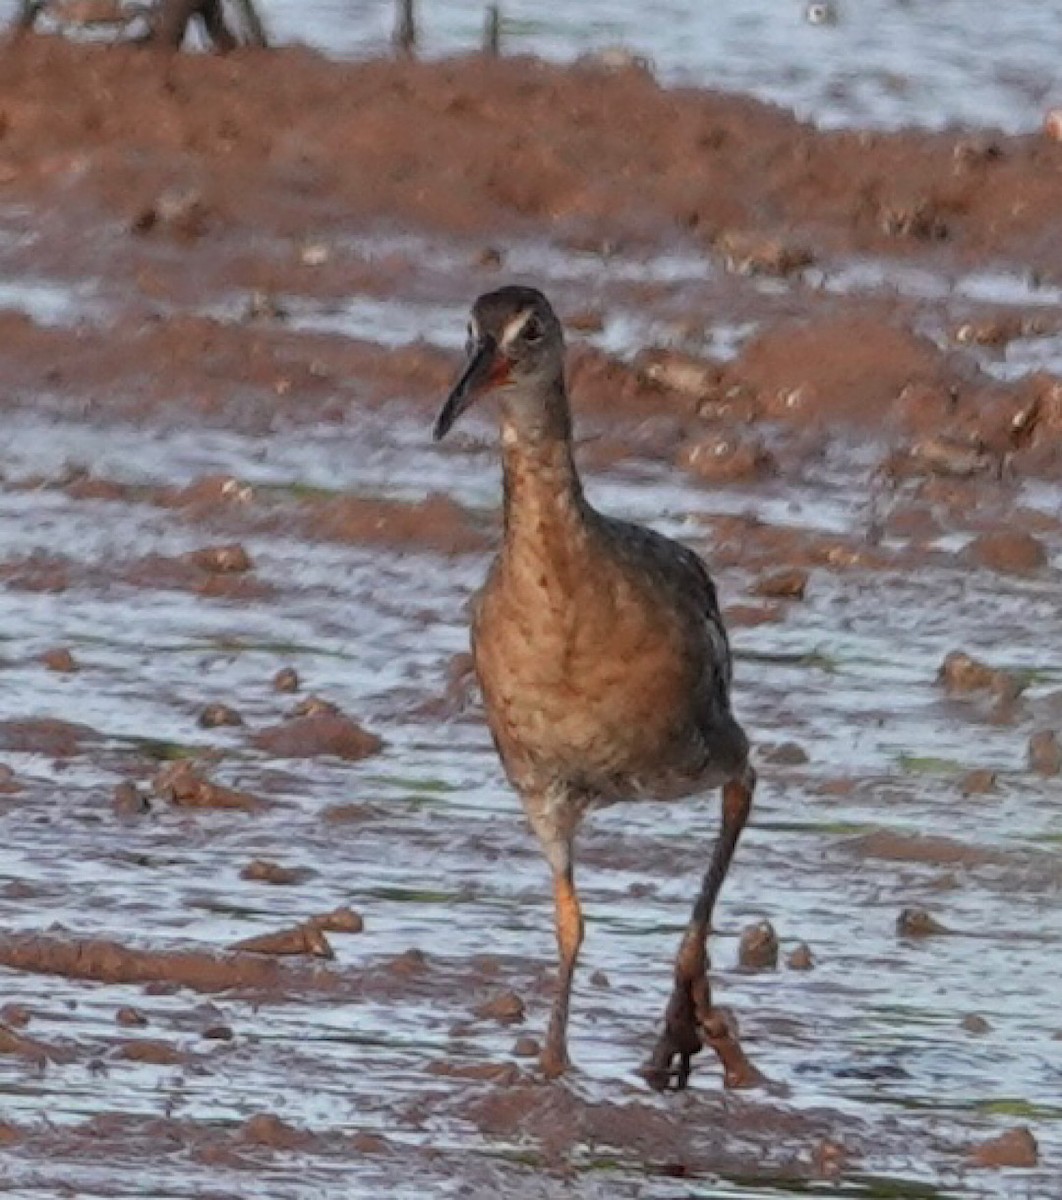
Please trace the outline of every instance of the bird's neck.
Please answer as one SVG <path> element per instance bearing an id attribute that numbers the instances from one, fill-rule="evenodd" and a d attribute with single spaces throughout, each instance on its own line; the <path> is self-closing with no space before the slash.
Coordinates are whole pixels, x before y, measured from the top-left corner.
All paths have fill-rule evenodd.
<path id="1" fill-rule="evenodd" d="M 578 472 L 573 458 L 571 417 L 563 383 L 558 381 L 547 397 L 525 398 L 515 395 L 503 405 L 501 437 L 503 465 L 505 533 L 507 544 L 568 543 L 579 536 L 585 519 L 586 505 Z"/>

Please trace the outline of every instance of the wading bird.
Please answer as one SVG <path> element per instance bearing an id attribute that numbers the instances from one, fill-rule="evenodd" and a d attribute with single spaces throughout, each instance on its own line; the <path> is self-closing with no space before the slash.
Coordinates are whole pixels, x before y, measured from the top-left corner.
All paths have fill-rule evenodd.
<path id="1" fill-rule="evenodd" d="M 469 327 L 467 363 L 435 421 L 434 439 L 442 439 L 472 402 L 490 392 L 500 397 L 504 485 L 504 540 L 475 604 L 472 628 L 474 661 L 495 746 L 552 868 L 560 965 L 557 988 L 540 1065 L 550 1078 L 568 1067 L 567 1028 L 572 980 L 584 929 L 574 878 L 574 839 L 581 820 L 594 808 L 620 801 L 663 801 L 722 786 L 722 826 L 676 958 L 673 989 L 660 1036 L 644 1073 L 655 1088 L 686 1086 L 692 1055 L 708 1045 L 719 1055 L 728 1086 L 748 1085 L 758 1080 L 724 1014 L 711 1003 L 706 944 L 714 906 L 751 805 L 755 777 L 748 761 L 748 739 L 730 711 L 731 655 L 712 580 L 695 552 L 653 530 L 602 515 L 585 498 L 573 456 L 571 417 L 565 382 L 563 330 L 547 299 L 535 289 L 510 285 L 476 299 Z"/>

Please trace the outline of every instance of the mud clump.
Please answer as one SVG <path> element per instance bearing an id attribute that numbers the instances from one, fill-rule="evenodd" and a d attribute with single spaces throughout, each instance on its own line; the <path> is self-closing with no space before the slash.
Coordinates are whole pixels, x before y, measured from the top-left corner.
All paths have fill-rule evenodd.
<path id="1" fill-rule="evenodd" d="M 755 583 L 752 590 L 754 595 L 770 599 L 782 599 L 801 600 L 805 599 L 809 576 L 808 571 L 798 568 L 793 568 L 787 570 L 772 572 L 762 575 Z"/>
<path id="2" fill-rule="evenodd" d="M 808 945 L 802 942 L 795 947 L 786 958 L 786 965 L 790 970 L 801 971 L 809 971 L 813 969 L 815 964 L 813 955 Z"/>
<path id="3" fill-rule="evenodd" d="M 121 1043 L 114 1052 L 116 1058 L 128 1061 L 164 1066 L 183 1064 L 186 1060 L 185 1055 L 175 1046 L 163 1040 L 155 1039 L 137 1039 Z"/>
<path id="4" fill-rule="evenodd" d="M 238 727 L 244 724 L 241 714 L 235 709 L 228 705 L 221 703 L 214 703 L 207 705 L 200 713 L 196 723 L 202 728 L 207 729 L 226 727 Z"/>
<path id="5" fill-rule="evenodd" d="M 968 1014 L 961 1019 L 960 1026 L 964 1031 L 978 1035 L 982 1035 L 991 1031 L 992 1027 L 990 1023 L 983 1017 L 978 1014 Z"/>
<path id="6" fill-rule="evenodd" d="M 102 738 L 97 731 L 85 725 L 47 718 L 0 721 L 0 750 L 11 753 L 38 754 L 54 759 L 73 758 L 83 753 L 87 746 L 99 742 Z"/>
<path id="7" fill-rule="evenodd" d="M 141 236 L 150 233 L 167 235 L 182 240 L 197 240 L 209 232 L 212 221 L 212 208 L 198 189 L 189 186 L 168 188 L 138 210 L 130 222 L 130 231 Z"/>
<path id="8" fill-rule="evenodd" d="M 153 792 L 160 798 L 178 807 L 258 812 L 268 807 L 268 803 L 258 797 L 209 781 L 190 760 L 182 759 L 164 766 L 152 781 Z"/>
<path id="9" fill-rule="evenodd" d="M 41 935 L 20 935 L 0 938 L 0 964 L 14 970 L 108 983 L 145 984 L 155 986 L 181 986 L 204 992 L 216 992 L 236 988 L 274 989 L 285 982 L 286 976 L 277 963 L 252 955 L 223 955 L 194 951 L 154 951 L 134 949 L 113 942 L 98 940 L 73 940 Z M 332 986 L 331 981 L 300 974 L 299 981 L 302 986 Z"/>
<path id="10" fill-rule="evenodd" d="M 241 544 L 233 544 L 202 548 L 191 552 L 187 557 L 189 561 L 204 571 L 217 574 L 241 574 L 253 570 L 253 562 L 249 554 Z"/>
<path id="11" fill-rule="evenodd" d="M 148 798 L 142 793 L 137 785 L 130 781 L 123 781 L 115 786 L 112 796 L 111 808 L 117 817 L 128 819 L 144 816 L 151 811 L 151 804 Z"/>
<path id="12" fill-rule="evenodd" d="M 361 933 L 364 929 L 364 920 L 361 914 L 344 905 L 335 909 L 330 912 L 311 917 L 308 924 L 326 932 L 352 934 Z"/>
<path id="13" fill-rule="evenodd" d="M 358 761 L 379 752 L 383 746 L 383 741 L 346 716 L 326 712 L 311 716 L 297 717 L 282 724 L 261 731 L 252 738 L 253 745 L 258 749 L 277 758 L 312 758 L 324 756 L 333 756 L 349 761 Z"/>
<path id="14" fill-rule="evenodd" d="M 744 276 L 768 276 L 785 278 L 811 265 L 814 261 L 814 254 L 807 247 L 754 231 L 732 230 L 723 232 L 715 241 L 714 246 L 722 256 L 728 273 Z"/>
<path id="15" fill-rule="evenodd" d="M 1062 745 L 1057 734 L 1052 730 L 1039 730 L 1031 736 L 1028 749 L 1028 760 L 1030 768 L 1036 773 L 1045 777 L 1054 777 L 1062 773 Z"/>
<path id="16" fill-rule="evenodd" d="M 474 1011 L 476 1017 L 482 1020 L 491 1020 L 503 1025 L 519 1024 L 524 1021 L 526 1013 L 525 1006 L 522 1000 L 516 993 L 509 991 L 497 995 L 477 1006 Z"/>
<path id="17" fill-rule="evenodd" d="M 41 655 L 40 662 L 50 671 L 67 674 L 76 672 L 81 668 L 70 649 L 65 648 L 54 648 L 46 651 Z"/>
<path id="18" fill-rule="evenodd" d="M 979 692 L 989 692 L 999 704 L 1012 704 L 1024 689 L 1023 683 L 1015 676 L 1000 669 L 994 668 L 962 651 L 953 651 L 947 655 L 938 671 L 937 682 L 951 695 L 967 695 Z"/>
<path id="19" fill-rule="evenodd" d="M 640 351 L 635 357 L 632 365 L 637 377 L 648 385 L 689 397 L 696 401 L 704 400 L 716 392 L 722 380 L 723 370 L 721 364 L 678 351 L 660 348 L 648 348 Z"/>
<path id="20" fill-rule="evenodd" d="M 1039 1150 L 1037 1142 L 1029 1128 L 1022 1125 L 990 1139 L 971 1149 L 969 1155 L 972 1162 L 979 1167 L 988 1168 L 1035 1168 L 1039 1162 Z"/>
<path id="21" fill-rule="evenodd" d="M 294 928 L 244 939 L 232 945 L 231 950 L 253 954 L 275 956 L 310 956 L 330 960 L 335 958 L 335 952 L 320 926 L 308 923 Z"/>
<path id="22" fill-rule="evenodd" d="M 902 938 L 923 938 L 932 936 L 949 934 L 951 931 L 923 908 L 910 907 L 903 909 L 897 919 L 896 926 L 897 935 Z"/>
<path id="23" fill-rule="evenodd" d="M 115 1017 L 116 1023 L 121 1026 L 133 1028 L 145 1027 L 149 1023 L 147 1017 L 139 1010 L 130 1006 L 123 1006 L 117 1010 Z"/>
<path id="24" fill-rule="evenodd" d="M 678 458 L 678 464 L 705 482 L 715 484 L 741 483 L 761 479 L 776 472 L 778 465 L 774 455 L 757 440 L 751 438 L 741 439 L 725 435 L 705 437 L 684 447 Z"/>
<path id="25" fill-rule="evenodd" d="M 989 794 L 997 790 L 998 778 L 997 773 L 989 769 L 979 768 L 967 772 L 959 781 L 959 789 L 962 795 L 966 797 Z"/>
<path id="26" fill-rule="evenodd" d="M 274 676 L 272 682 L 273 690 L 279 693 L 294 693 L 298 691 L 300 686 L 300 681 L 297 671 L 292 667 L 286 667 L 279 670 Z"/>
<path id="27" fill-rule="evenodd" d="M 1048 560 L 1044 544 L 1031 533 L 1015 531 L 1001 531 L 978 535 L 971 543 L 966 552 L 972 563 L 1000 573 L 1019 575 L 1032 574 L 1044 567 Z"/>
<path id="28" fill-rule="evenodd" d="M 448 496 L 433 494 L 422 501 L 410 503 L 401 501 L 349 496 L 307 506 L 303 524 L 307 537 L 344 543 L 396 546 L 417 546 L 450 555 L 478 552 L 489 547 L 490 539 L 486 532 L 469 513 Z"/>
<path id="29" fill-rule="evenodd" d="M 254 859 L 240 870 L 240 878 L 247 881 L 262 882 L 278 886 L 293 886 L 312 878 L 315 873 L 312 869 L 285 867 L 275 861 Z"/>
<path id="30" fill-rule="evenodd" d="M 774 929 L 769 921 L 762 921 L 745 929 L 740 938 L 738 958 L 738 964 L 741 969 L 748 971 L 761 971 L 777 969 L 779 954 L 779 942 Z"/>
<path id="31" fill-rule="evenodd" d="M 241 1140 L 251 1145 L 267 1147 L 274 1149 L 289 1151 L 305 1150 L 315 1142 L 315 1136 L 311 1132 L 294 1127 L 273 1114 L 262 1113 L 249 1118 L 242 1127 L 239 1134 Z"/>

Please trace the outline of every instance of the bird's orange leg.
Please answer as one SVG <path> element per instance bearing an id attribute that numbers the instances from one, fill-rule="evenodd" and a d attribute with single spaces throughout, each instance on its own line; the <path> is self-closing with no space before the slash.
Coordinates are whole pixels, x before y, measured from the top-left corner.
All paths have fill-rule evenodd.
<path id="1" fill-rule="evenodd" d="M 706 1045 L 713 1048 L 721 1062 L 727 1087 L 748 1087 L 760 1082 L 760 1075 L 744 1055 L 735 1029 L 722 1011 L 713 1007 L 708 972 L 707 940 L 714 908 L 738 841 L 749 815 L 755 783 L 755 774 L 748 768 L 744 776 L 723 786 L 722 828 L 676 960 L 674 988 L 665 1013 L 665 1028 L 656 1045 L 645 1073 L 649 1084 L 659 1090 L 685 1088 L 689 1078 L 691 1057 Z"/>
<path id="2" fill-rule="evenodd" d="M 571 988 L 578 954 L 583 938 L 584 928 L 580 905 L 574 882 L 572 866 L 569 862 L 561 869 L 554 869 L 555 922 L 560 962 L 556 991 L 545 1044 L 541 1056 L 541 1067 L 547 1078 L 554 1078 L 562 1074 L 569 1066 L 567 1051 L 567 1030 Z"/>

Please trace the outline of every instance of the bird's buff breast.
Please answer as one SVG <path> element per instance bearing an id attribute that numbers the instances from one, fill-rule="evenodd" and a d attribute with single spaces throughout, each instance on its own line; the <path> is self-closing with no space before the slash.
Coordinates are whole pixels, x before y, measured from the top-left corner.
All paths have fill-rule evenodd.
<path id="1" fill-rule="evenodd" d="M 677 643 L 642 602 L 606 581 L 587 579 L 563 590 L 513 584 L 487 589 L 481 599 L 474 632 L 475 662 L 493 733 L 510 776 L 519 787 L 536 788 L 564 781 L 601 793 L 639 791 L 665 783 L 658 776 L 661 762 L 669 762 L 685 778 L 678 749 L 690 724 L 683 700 L 691 691 L 691 670 Z"/>

